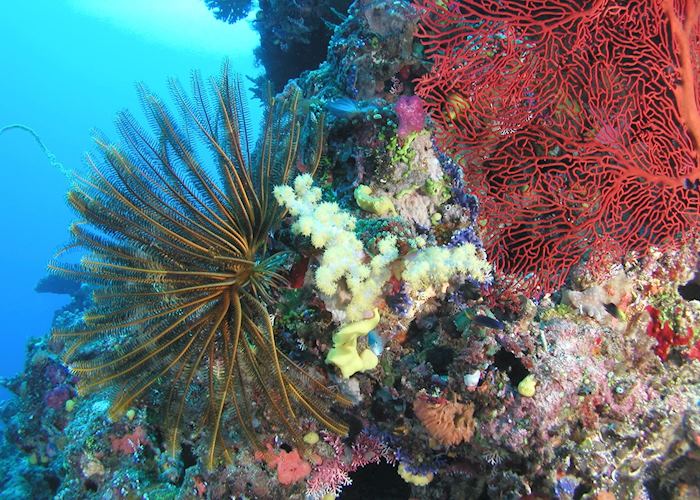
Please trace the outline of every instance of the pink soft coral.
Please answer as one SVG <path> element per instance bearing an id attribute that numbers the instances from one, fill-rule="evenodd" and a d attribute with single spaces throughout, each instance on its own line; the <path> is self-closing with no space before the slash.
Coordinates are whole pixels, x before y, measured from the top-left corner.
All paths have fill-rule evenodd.
<path id="1" fill-rule="evenodd" d="M 126 455 L 136 453 L 142 445 L 150 444 L 149 443 L 145 430 L 141 426 L 137 426 L 134 431 L 121 437 L 110 436 L 111 445 L 113 453 L 120 453 Z"/>
<path id="2" fill-rule="evenodd" d="M 422 99 L 414 95 L 412 96 L 403 96 L 399 97 L 396 103 L 395 108 L 399 122 L 398 131 L 398 136 L 403 138 L 412 133 L 417 132 L 423 129 L 425 125 L 426 112 L 425 112 Z"/>
<path id="3" fill-rule="evenodd" d="M 324 459 L 322 463 L 314 467 L 313 473 L 307 482 L 307 495 L 312 498 L 317 499 L 329 494 L 339 495 L 343 487 L 352 484 L 350 474 L 370 463 L 378 463 L 383 460 L 392 465 L 396 463 L 395 453 L 380 439 L 364 432 L 359 434 L 351 447 L 347 447 L 343 441 L 338 436 L 327 433 L 322 433 L 324 441 L 334 450 L 334 456 Z"/>

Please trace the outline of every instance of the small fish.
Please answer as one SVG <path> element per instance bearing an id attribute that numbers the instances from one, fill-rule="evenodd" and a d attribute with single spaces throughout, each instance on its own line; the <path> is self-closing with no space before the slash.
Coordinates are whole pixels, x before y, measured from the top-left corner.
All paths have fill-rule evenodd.
<path id="1" fill-rule="evenodd" d="M 605 303 L 604 307 L 607 312 L 614 317 L 622 321 L 626 321 L 626 315 L 616 304 L 612 303 Z"/>
<path id="2" fill-rule="evenodd" d="M 485 327 L 500 330 L 504 330 L 505 324 L 495 318 L 482 314 L 478 314 L 474 316 L 472 321 L 477 324 Z"/>
<path id="3" fill-rule="evenodd" d="M 292 267 L 289 273 L 289 287 L 295 289 L 301 288 L 304 284 L 305 276 L 308 269 L 310 259 L 306 256 L 302 256 Z"/>
<path id="4" fill-rule="evenodd" d="M 684 186 L 686 189 L 693 190 L 697 191 L 700 190 L 700 178 L 696 178 L 693 182 L 689 178 L 685 178 L 684 181 Z"/>
<path id="5" fill-rule="evenodd" d="M 339 117 L 351 117 L 360 114 L 362 114 L 375 109 L 375 106 L 369 105 L 359 106 L 356 101 L 347 97 L 343 97 L 326 102 L 326 108 L 328 112 Z"/>
<path id="6" fill-rule="evenodd" d="M 369 349 L 377 356 L 380 356 L 384 348 L 384 339 L 378 334 L 376 330 L 371 330 L 368 334 L 367 340 Z"/>

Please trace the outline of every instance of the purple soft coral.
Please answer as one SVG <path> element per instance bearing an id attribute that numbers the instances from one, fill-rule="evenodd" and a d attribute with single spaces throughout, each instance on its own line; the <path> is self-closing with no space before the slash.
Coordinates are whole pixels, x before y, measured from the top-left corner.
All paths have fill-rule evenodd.
<path id="1" fill-rule="evenodd" d="M 402 96 L 398 98 L 396 103 L 395 108 L 399 123 L 398 130 L 398 136 L 403 138 L 412 133 L 420 131 L 424 128 L 426 115 L 422 99 L 414 95 L 412 96 Z"/>

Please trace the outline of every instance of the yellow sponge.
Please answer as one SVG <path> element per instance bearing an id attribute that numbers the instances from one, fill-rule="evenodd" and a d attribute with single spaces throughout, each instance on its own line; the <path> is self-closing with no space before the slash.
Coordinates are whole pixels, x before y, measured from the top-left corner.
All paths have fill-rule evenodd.
<path id="1" fill-rule="evenodd" d="M 427 474 L 414 474 L 405 469 L 404 463 L 400 463 L 398 469 L 398 473 L 402 479 L 408 483 L 413 484 L 417 486 L 425 486 L 432 481 L 434 476 L 432 472 L 428 472 Z"/>
<path id="2" fill-rule="evenodd" d="M 379 324 L 380 316 L 376 307 L 372 318 L 351 323 L 343 327 L 333 335 L 333 347 L 329 352 L 326 358 L 326 363 L 333 364 L 339 368 L 344 378 L 348 378 L 359 371 L 363 371 L 370 370 L 376 367 L 378 363 L 378 357 L 369 349 L 365 349 L 359 354 L 357 350 L 357 341 L 358 337 L 366 335 Z"/>
<path id="3" fill-rule="evenodd" d="M 390 198 L 386 196 L 377 197 L 371 195 L 372 189 L 365 185 L 359 185 L 354 192 L 354 197 L 358 205 L 361 209 L 375 214 L 381 217 L 391 214 L 396 214 L 395 208 Z"/>

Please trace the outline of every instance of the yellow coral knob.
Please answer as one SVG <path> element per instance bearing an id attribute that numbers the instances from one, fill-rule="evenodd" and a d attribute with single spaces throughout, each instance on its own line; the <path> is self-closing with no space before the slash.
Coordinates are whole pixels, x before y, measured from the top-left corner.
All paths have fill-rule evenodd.
<path id="1" fill-rule="evenodd" d="M 517 387 L 519 394 L 524 397 L 532 397 L 535 395 L 536 389 L 537 380 L 535 379 L 534 375 L 530 374 L 521 380 Z"/>
<path id="2" fill-rule="evenodd" d="M 311 431 L 304 435 L 303 440 L 306 444 L 312 445 L 312 446 L 319 442 L 320 438 L 318 434 L 318 433 Z"/>

